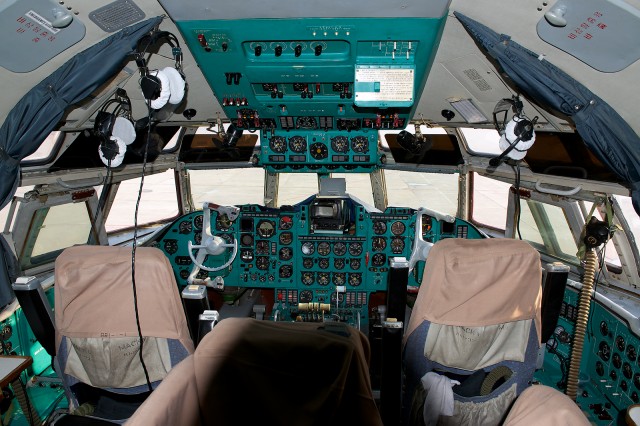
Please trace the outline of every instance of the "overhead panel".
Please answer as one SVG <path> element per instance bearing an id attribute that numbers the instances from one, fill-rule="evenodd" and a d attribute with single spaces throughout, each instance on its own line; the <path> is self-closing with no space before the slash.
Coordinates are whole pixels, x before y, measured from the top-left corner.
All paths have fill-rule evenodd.
<path id="1" fill-rule="evenodd" d="M 397 5 L 397 15 L 390 12 L 389 5 L 380 5 L 387 17 L 379 16 L 380 9 L 370 17 L 364 13 L 376 8 L 368 3 L 365 11 L 359 8 L 361 16 L 345 17 L 326 17 L 329 12 L 340 16 L 340 5 L 332 10 L 317 11 L 320 18 L 304 18 L 291 11 L 291 17 L 278 18 L 273 16 L 272 5 L 256 2 L 242 20 L 237 11 L 227 11 L 218 18 L 178 20 L 177 25 L 223 109 L 227 119 L 238 129 L 250 132 L 260 132 L 262 145 L 256 162 L 270 171 L 368 172 L 383 164 L 384 156 L 378 148 L 378 129 L 403 129 L 415 110 L 426 81 L 439 42 L 446 16 L 448 1 L 430 2 L 424 17 L 395 16 L 408 13 L 401 5 Z M 174 8 L 173 2 L 164 5 L 171 15 L 184 16 L 183 8 Z M 403 5 L 415 12 L 424 6 L 414 2 Z"/>

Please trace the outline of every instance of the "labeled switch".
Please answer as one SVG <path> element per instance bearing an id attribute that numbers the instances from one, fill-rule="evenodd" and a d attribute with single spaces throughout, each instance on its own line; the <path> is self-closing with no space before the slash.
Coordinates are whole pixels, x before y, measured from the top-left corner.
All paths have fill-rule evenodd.
<path id="1" fill-rule="evenodd" d="M 302 47 L 299 43 L 294 49 L 294 53 L 295 57 L 299 57 L 301 55 L 302 51 Z"/>
<path id="2" fill-rule="evenodd" d="M 257 57 L 261 56 L 262 50 L 262 46 L 260 45 L 256 45 L 254 49 L 254 53 L 256 57 Z"/>
<path id="3" fill-rule="evenodd" d="M 320 56 L 323 50 L 322 45 L 316 45 L 314 49 L 315 55 L 316 56 Z"/>
<path id="4" fill-rule="evenodd" d="M 282 46 L 279 45 L 275 47 L 274 52 L 276 57 L 280 57 L 282 54 L 283 49 Z"/>

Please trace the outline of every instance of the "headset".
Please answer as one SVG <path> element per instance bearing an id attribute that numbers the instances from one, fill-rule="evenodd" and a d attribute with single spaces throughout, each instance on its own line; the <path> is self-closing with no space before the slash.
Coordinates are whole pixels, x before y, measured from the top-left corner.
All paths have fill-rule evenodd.
<path id="1" fill-rule="evenodd" d="M 518 161 L 524 158 L 528 149 L 532 146 L 535 140 L 535 136 L 534 127 L 538 119 L 537 115 L 531 120 L 527 118 L 523 111 L 523 104 L 518 95 L 511 98 L 507 98 L 499 101 L 494 108 L 493 115 L 494 126 L 501 136 L 499 144 L 503 151 L 500 155 L 491 159 L 489 163 L 491 167 L 497 167 L 507 157 L 513 160 Z M 510 110 L 514 111 L 514 116 L 510 119 L 507 117 Z M 500 113 L 504 113 L 502 120 L 497 119 Z"/>
<path id="2" fill-rule="evenodd" d="M 176 36 L 170 32 L 157 30 L 152 33 L 141 38 L 138 42 L 135 54 L 135 59 L 141 75 L 140 80 L 140 86 L 144 97 L 152 109 L 160 109 L 168 103 L 175 105 L 181 104 L 187 88 L 185 75 L 182 70 L 182 50 Z M 171 46 L 172 54 L 175 63 L 174 67 L 166 67 L 160 70 L 148 70 L 148 61 L 152 53 L 147 51 L 161 41 L 167 43 Z"/>

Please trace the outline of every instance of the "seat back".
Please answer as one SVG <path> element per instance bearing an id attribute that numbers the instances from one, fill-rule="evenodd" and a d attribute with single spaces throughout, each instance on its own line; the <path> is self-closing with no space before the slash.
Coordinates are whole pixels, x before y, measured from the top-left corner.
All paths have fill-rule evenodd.
<path id="1" fill-rule="evenodd" d="M 587 426 L 591 424 L 584 414 L 573 400 L 567 396 L 555 389 L 544 385 L 536 385 L 528 388 L 519 396 L 510 411 L 505 421 L 504 426 L 562 426 L 566 425 L 579 426 Z"/>
<path id="2" fill-rule="evenodd" d="M 178 375 L 172 373 L 130 419 L 128 425 L 152 425 L 179 424 L 183 425 L 294 424 L 298 425 L 343 424 L 382 425 L 374 400 L 368 374 L 369 347 L 365 336 L 354 328 L 315 323 L 292 323 L 260 321 L 248 318 L 226 318 L 214 327 L 198 345 L 188 372 Z M 194 388 L 197 394 L 195 405 L 193 394 Z M 184 369 L 181 363 L 176 369 Z M 172 402 L 167 409 L 167 400 Z"/>
<path id="3" fill-rule="evenodd" d="M 65 385 L 74 391 L 79 383 L 117 394 L 133 395 L 148 392 L 147 382 L 139 357 L 139 340 L 135 314 L 131 272 L 132 266 L 131 247 L 77 246 L 66 249 L 57 259 L 55 266 L 55 302 L 56 346 Z M 157 386 L 171 368 L 194 351 L 174 276 L 169 262 L 159 249 L 142 247 L 136 249 L 135 276 L 140 326 L 143 338 L 143 356 L 153 387 Z M 84 402 L 77 391 L 72 393 L 71 405 Z"/>
<path id="4" fill-rule="evenodd" d="M 453 408 L 448 411 L 453 416 L 440 417 L 440 422 L 456 424 L 498 424 L 503 420 L 508 408 L 519 393 L 527 387 L 532 378 L 540 342 L 541 265 L 538 252 L 525 242 L 505 239 L 468 240 L 464 239 L 445 239 L 431 247 L 426 263 L 423 278 L 405 334 L 403 356 L 405 372 L 404 419 L 406 423 L 420 424 L 427 415 L 423 412 L 426 392 L 420 381 L 429 371 L 462 382 L 453 388 Z"/>

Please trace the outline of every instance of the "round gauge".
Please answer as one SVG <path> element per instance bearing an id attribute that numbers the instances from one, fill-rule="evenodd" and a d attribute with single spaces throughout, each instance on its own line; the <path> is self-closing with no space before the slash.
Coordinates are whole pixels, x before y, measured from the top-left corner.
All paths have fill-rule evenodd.
<path id="1" fill-rule="evenodd" d="M 626 345 L 626 343 L 624 337 L 620 336 L 617 336 L 615 342 L 616 346 L 620 351 L 624 352 Z"/>
<path id="2" fill-rule="evenodd" d="M 313 129 L 317 128 L 317 126 L 316 121 L 314 117 L 306 116 L 302 116 L 297 118 L 296 123 L 296 128 L 305 129 Z"/>
<path id="3" fill-rule="evenodd" d="M 336 304 L 336 300 L 338 303 L 342 303 L 344 300 L 344 294 L 342 293 L 337 294 L 334 292 L 332 292 L 330 298 L 331 305 L 332 304 Z"/>
<path id="4" fill-rule="evenodd" d="M 320 254 L 322 256 L 326 256 L 330 254 L 331 250 L 329 243 L 323 241 L 319 243 L 317 248 L 318 254 Z"/>
<path id="5" fill-rule="evenodd" d="M 231 222 L 226 214 L 220 214 L 216 219 L 216 229 L 220 230 L 224 230 L 229 229 L 230 225 L 231 227 Z"/>
<path id="6" fill-rule="evenodd" d="M 373 266 L 378 267 L 382 266 L 386 263 L 386 258 L 385 254 L 379 253 L 375 253 L 372 257 L 371 261 Z"/>
<path id="7" fill-rule="evenodd" d="M 333 284 L 337 286 L 341 286 L 345 284 L 346 280 L 346 274 L 344 273 L 334 273 L 333 276 Z"/>
<path id="8" fill-rule="evenodd" d="M 362 252 L 362 244 L 358 242 L 354 242 L 349 244 L 349 248 L 348 250 L 351 256 L 358 256 L 363 253 Z"/>
<path id="9" fill-rule="evenodd" d="M 635 386 L 639 389 L 640 389 L 640 373 L 636 373 L 634 376 L 633 381 Z"/>
<path id="10" fill-rule="evenodd" d="M 363 136 L 358 136 L 351 138 L 351 146 L 353 151 L 359 153 L 365 152 L 368 148 L 368 141 L 367 137 Z"/>
<path id="11" fill-rule="evenodd" d="M 293 269 L 291 265 L 282 265 L 279 269 L 279 277 L 282 278 L 289 278 L 291 277 L 293 273 Z"/>
<path id="12" fill-rule="evenodd" d="M 390 245 L 393 254 L 398 254 L 402 253 L 405 247 L 405 245 L 404 240 L 400 237 L 395 237 L 391 240 Z"/>
<path id="13" fill-rule="evenodd" d="M 256 259 L 256 267 L 261 270 L 267 270 L 269 267 L 269 258 L 266 256 L 258 256 Z"/>
<path id="14" fill-rule="evenodd" d="M 602 360 L 606 361 L 605 362 L 609 360 L 611 355 L 611 349 L 607 342 L 603 341 L 599 344 L 599 349 L 598 354 Z"/>
<path id="15" fill-rule="evenodd" d="M 355 270 L 360 269 L 361 264 L 360 259 L 356 258 L 352 258 L 349 264 L 351 269 Z"/>
<path id="16" fill-rule="evenodd" d="M 256 253 L 259 254 L 269 254 L 270 250 L 270 245 L 268 241 L 260 240 L 258 240 L 256 244 Z"/>
<path id="17" fill-rule="evenodd" d="M 623 375 L 628 379 L 632 379 L 633 375 L 633 371 L 631 366 L 629 363 L 625 362 L 622 369 L 623 371 Z"/>
<path id="18" fill-rule="evenodd" d="M 307 256 L 310 255 L 312 255 L 315 251 L 315 247 L 313 242 L 306 242 L 302 244 L 302 253 Z"/>
<path id="19" fill-rule="evenodd" d="M 293 256 L 293 249 L 290 247 L 284 247 L 280 249 L 279 254 L 279 259 L 285 261 L 290 260 Z"/>
<path id="20" fill-rule="evenodd" d="M 233 236 L 227 233 L 220 233 L 222 234 L 217 235 L 225 241 L 225 242 L 230 244 L 233 243 Z"/>
<path id="21" fill-rule="evenodd" d="M 385 249 L 386 247 L 386 242 L 385 238 L 381 237 L 376 237 L 372 239 L 372 245 L 373 251 L 381 251 Z"/>
<path id="22" fill-rule="evenodd" d="M 310 290 L 302 290 L 299 294 L 299 302 L 302 303 L 308 303 L 312 301 L 313 299 L 313 292 Z"/>
<path id="23" fill-rule="evenodd" d="M 406 228 L 405 224 L 399 221 L 395 221 L 391 226 L 391 231 L 393 235 L 401 235 L 405 232 Z"/>
<path id="24" fill-rule="evenodd" d="M 318 275 L 318 280 L 317 280 L 319 285 L 324 286 L 328 285 L 330 281 L 330 277 L 329 273 L 325 272 L 320 272 Z"/>
<path id="25" fill-rule="evenodd" d="M 287 230 L 291 229 L 293 225 L 293 221 L 292 217 L 288 216 L 284 216 L 280 218 L 279 223 L 279 229 L 283 230 Z"/>
<path id="26" fill-rule="evenodd" d="M 596 372 L 599 376 L 603 376 L 604 374 L 604 365 L 602 362 L 598 361 L 596 363 Z M 639 383 L 640 386 L 640 380 L 638 383 Z M 638 376 L 640 376 L 639 374 Z"/>
<path id="27" fill-rule="evenodd" d="M 253 252 L 253 250 L 247 249 L 242 249 L 240 253 L 241 260 L 246 263 L 248 263 L 252 261 L 254 257 Z"/>
<path id="28" fill-rule="evenodd" d="M 332 138 L 331 139 L 331 146 L 332 148 L 335 152 L 344 153 L 348 152 L 349 148 L 349 141 L 347 137 L 343 136 L 337 136 Z"/>
<path id="29" fill-rule="evenodd" d="M 263 220 L 258 223 L 257 227 L 257 231 L 258 235 L 264 238 L 269 238 L 274 235 L 275 231 L 275 223 L 271 221 L 267 220 Z"/>
<path id="30" fill-rule="evenodd" d="M 622 365 L 622 360 L 619 354 L 618 353 L 614 353 L 612 359 L 612 363 L 614 366 L 614 367 L 619 369 Z"/>
<path id="31" fill-rule="evenodd" d="M 335 258 L 334 261 L 334 268 L 340 270 L 341 270 L 344 268 L 345 264 L 345 262 L 343 258 Z"/>
<path id="32" fill-rule="evenodd" d="M 269 146 L 274 152 L 279 153 L 284 153 L 287 149 L 286 139 L 284 137 L 280 136 L 274 136 L 270 139 L 269 144 Z"/>
<path id="33" fill-rule="evenodd" d="M 324 159 L 328 157 L 328 150 L 326 145 L 322 143 L 318 142 L 314 143 L 310 146 L 310 153 L 313 158 L 317 160 L 319 160 Z"/>
<path id="34" fill-rule="evenodd" d="M 373 229 L 374 233 L 380 235 L 385 233 L 387 228 L 386 222 L 379 220 L 377 220 L 373 222 Z"/>
<path id="35" fill-rule="evenodd" d="M 292 233 L 290 232 L 282 232 L 279 237 L 279 242 L 284 245 L 288 245 L 292 242 L 293 238 Z"/>
<path id="36" fill-rule="evenodd" d="M 196 244 L 196 245 L 200 245 L 202 241 L 202 233 L 200 232 L 198 232 L 194 234 L 194 240 Z"/>
<path id="37" fill-rule="evenodd" d="M 190 274 L 189 270 L 183 269 L 182 271 L 181 269 L 179 274 L 182 279 L 186 279 L 188 278 Z"/>
<path id="38" fill-rule="evenodd" d="M 631 361 L 635 361 L 637 357 L 637 353 L 635 348 L 633 345 L 629 344 L 627 347 L 627 351 L 626 352 L 627 356 Z"/>
<path id="39" fill-rule="evenodd" d="M 169 254 L 175 254 L 178 250 L 178 241 L 174 239 L 168 239 L 164 241 L 164 250 Z"/>
<path id="40" fill-rule="evenodd" d="M 240 239 L 241 245 L 246 246 L 252 246 L 254 241 L 253 235 L 251 234 L 242 234 Z"/>
<path id="41" fill-rule="evenodd" d="M 195 217 L 193 221 L 194 227 L 197 230 L 201 230 L 203 225 L 203 215 L 199 215 Z"/>
<path id="42" fill-rule="evenodd" d="M 322 269 L 327 269 L 329 266 L 329 260 L 326 258 L 320 258 L 318 262 L 318 266 Z"/>
<path id="43" fill-rule="evenodd" d="M 609 329 L 608 328 L 608 324 L 604 321 L 603 320 L 600 324 L 600 329 L 601 333 L 603 336 L 607 336 L 608 334 Z"/>
<path id="44" fill-rule="evenodd" d="M 196 275 L 195 279 L 205 279 L 209 277 L 208 272 L 207 270 L 201 269 Z"/>
<path id="45" fill-rule="evenodd" d="M 305 152 L 307 147 L 307 143 L 305 138 L 301 136 L 293 136 L 289 138 L 289 147 L 292 151 L 296 153 L 300 153 Z"/>
<path id="46" fill-rule="evenodd" d="M 179 233 L 182 234 L 188 234 L 192 232 L 193 226 L 191 222 L 186 220 L 179 223 Z"/>
<path id="47" fill-rule="evenodd" d="M 315 280 L 314 273 L 312 272 L 307 271 L 302 273 L 302 283 L 307 286 L 313 284 Z"/>
<path id="48" fill-rule="evenodd" d="M 303 267 L 306 269 L 310 269 L 313 267 L 314 263 L 313 258 L 308 258 L 308 257 L 303 259 Z"/>
<path id="49" fill-rule="evenodd" d="M 352 286 L 358 286 L 360 285 L 362 281 L 362 277 L 360 273 L 349 273 L 348 283 Z"/>
<path id="50" fill-rule="evenodd" d="M 347 250 L 346 244 L 342 242 L 337 242 L 336 244 L 335 242 L 333 249 L 333 253 L 338 256 L 341 256 L 345 254 Z"/>

